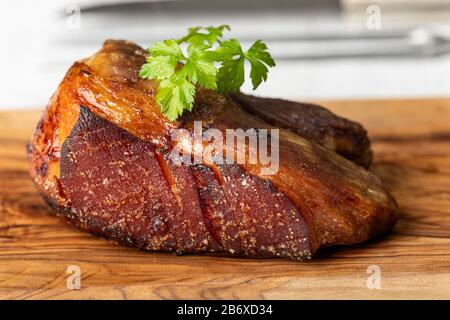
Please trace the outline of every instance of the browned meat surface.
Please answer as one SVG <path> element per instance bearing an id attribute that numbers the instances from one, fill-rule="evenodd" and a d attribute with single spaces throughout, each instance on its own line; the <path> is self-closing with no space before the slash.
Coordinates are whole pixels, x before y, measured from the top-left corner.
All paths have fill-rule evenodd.
<path id="1" fill-rule="evenodd" d="M 281 255 L 294 258 L 306 255 L 310 252 L 308 228 L 304 219 L 289 199 L 277 191 L 269 181 L 245 175 L 239 166 L 223 166 L 219 169 L 224 182 L 219 183 L 212 170 L 204 166 L 175 166 L 167 156 L 151 143 L 139 139 L 113 124 L 100 118 L 83 106 L 78 122 L 64 143 L 61 152 L 61 183 L 74 211 L 66 215 L 78 226 L 90 232 L 117 239 L 123 243 L 151 250 L 173 250 L 177 252 L 227 251 L 250 255 L 271 255 L 278 251 Z M 273 214 L 278 206 L 279 218 Z M 249 186 L 242 186 L 243 178 Z M 259 200 L 255 195 L 263 197 L 265 201 Z M 174 192 L 175 187 L 183 192 Z M 247 192 L 249 188 L 258 192 Z"/>
<path id="2" fill-rule="evenodd" d="M 273 128 L 272 124 L 250 114 L 233 100 L 216 92 L 199 89 L 193 112 L 187 113 L 177 122 L 169 122 L 161 113 L 155 102 L 155 87 L 154 82 L 138 78 L 138 71 L 145 58 L 145 51 L 133 43 L 122 41 L 107 41 L 102 49 L 90 58 L 75 63 L 68 72 L 46 109 L 28 148 L 31 175 L 43 197 L 56 211 L 81 229 L 142 249 L 172 251 L 179 253 L 214 252 L 261 257 L 285 257 L 299 260 L 310 257 L 320 247 L 361 242 L 387 231 L 393 227 L 397 219 L 395 202 L 374 175 L 319 144 L 323 141 L 311 137 L 313 143 L 290 130 L 280 129 L 279 170 L 274 174 L 264 174 L 262 162 L 222 165 L 210 163 L 176 165 L 170 155 L 174 143 L 169 138 L 174 129 L 183 128 L 192 134 L 194 120 L 201 120 L 206 127 L 218 129 L 223 133 L 228 128 Z M 246 150 L 225 148 L 224 152 L 251 153 L 251 147 L 247 141 Z"/>
<path id="3" fill-rule="evenodd" d="M 372 152 L 370 148 L 370 143 L 365 130 L 361 125 L 338 116 L 326 109 L 317 105 L 312 104 L 289 101 L 281 99 L 263 98 L 244 94 L 233 94 L 232 97 L 240 103 L 243 108 L 251 114 L 259 117 L 272 125 L 288 129 L 303 137 L 319 144 L 366 168 L 369 168 L 372 160 Z"/>

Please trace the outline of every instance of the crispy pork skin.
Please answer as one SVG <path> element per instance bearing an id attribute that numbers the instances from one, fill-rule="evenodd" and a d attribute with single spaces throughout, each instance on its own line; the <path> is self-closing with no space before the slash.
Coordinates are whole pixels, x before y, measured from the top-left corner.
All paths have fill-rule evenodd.
<path id="1" fill-rule="evenodd" d="M 146 52 L 132 42 L 108 40 L 97 54 L 72 65 L 47 107 L 28 146 L 30 173 L 40 193 L 55 211 L 81 229 L 127 245 L 149 250 L 172 251 L 178 253 L 214 252 L 257 257 L 283 257 L 298 260 L 307 259 L 321 247 L 333 245 L 358 243 L 391 230 L 397 219 L 395 200 L 385 191 L 377 177 L 336 153 L 318 133 L 311 133 L 308 141 L 288 123 L 275 123 L 250 114 L 239 99 L 224 96 L 216 92 L 199 88 L 192 113 L 186 113 L 178 121 L 170 122 L 161 113 L 155 101 L 156 83 L 138 78 L 139 67 L 145 62 Z M 172 156 L 173 144 L 171 136 L 175 129 L 184 129 L 192 136 L 196 120 L 201 120 L 205 128 L 217 129 L 225 134 L 226 129 L 269 129 L 279 126 L 279 170 L 267 175 L 264 163 L 220 164 L 209 161 L 191 164 L 178 164 Z M 343 122 L 347 128 L 342 134 L 347 141 L 353 141 L 351 136 L 365 134 L 361 129 L 351 130 L 348 123 Z M 253 147 L 246 141 L 244 150 L 225 145 L 223 152 L 250 153 Z M 334 115 L 325 114 L 322 122 L 316 108 L 312 115 L 322 125 L 317 128 L 320 132 Z M 308 124 L 307 132 L 313 131 L 315 126 Z"/>

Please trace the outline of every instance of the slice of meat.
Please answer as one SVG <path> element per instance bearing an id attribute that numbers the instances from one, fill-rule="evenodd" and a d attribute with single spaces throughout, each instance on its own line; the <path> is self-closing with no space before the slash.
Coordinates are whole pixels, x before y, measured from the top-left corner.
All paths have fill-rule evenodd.
<path id="1" fill-rule="evenodd" d="M 372 152 L 366 130 L 359 124 L 336 115 L 324 108 L 315 104 L 295 102 L 281 99 L 265 98 L 238 93 L 239 94 L 231 94 L 232 98 L 239 102 L 243 108 L 251 114 L 254 115 L 275 126 L 286 128 L 303 137 L 319 144 L 366 168 L 369 168 L 372 160 Z"/>
<path id="2" fill-rule="evenodd" d="M 243 129 L 256 128 L 256 135 L 274 127 L 259 117 L 253 116 L 236 101 L 216 92 L 199 88 L 193 110 L 175 122 L 168 122 L 155 103 L 155 83 L 138 78 L 139 69 L 146 56 L 145 51 L 132 43 L 124 41 L 107 41 L 102 49 L 90 58 L 77 62 L 68 72 L 46 109 L 28 148 L 31 175 L 39 191 L 49 204 L 70 221 L 84 230 L 142 249 L 173 251 L 179 253 L 216 252 L 257 257 L 285 257 L 300 260 L 309 257 L 323 246 L 357 243 L 391 230 L 397 219 L 396 203 L 374 175 L 317 143 L 307 140 L 291 130 L 279 128 L 279 169 L 269 174 L 264 171 L 265 164 L 260 161 L 226 165 L 208 162 L 178 165 L 172 155 L 174 145 L 171 136 L 175 129 L 183 129 L 192 137 L 196 119 L 202 121 L 204 128 L 216 129 L 224 135 L 227 129 Z M 237 154 L 254 152 L 247 139 L 243 148 L 225 146 L 223 151 Z M 269 141 L 276 141 L 274 133 L 270 132 Z"/>
<path id="3" fill-rule="evenodd" d="M 71 210 L 67 215 L 75 224 L 90 232 L 118 240 L 122 243 L 150 250 L 167 250 L 179 252 L 197 252 L 204 248 L 219 249 L 218 245 L 207 230 L 200 206 L 200 200 L 189 168 L 180 167 L 175 171 L 169 170 L 169 165 L 153 144 L 139 139 L 113 124 L 97 116 L 82 106 L 79 119 L 71 133 L 63 144 L 61 151 L 61 171 L 60 182 L 65 194 L 69 198 Z"/>
<path id="4" fill-rule="evenodd" d="M 153 144 L 139 139 L 113 124 L 97 116 L 82 106 L 79 120 L 61 148 L 61 186 L 70 202 L 71 210 L 66 212 L 66 216 L 77 226 L 89 232 L 117 240 L 123 244 L 150 250 L 173 251 L 179 253 L 208 252 L 226 252 L 237 255 L 258 256 L 276 255 L 298 259 L 309 257 L 310 251 L 308 227 L 303 217 L 288 198 L 281 193 L 269 182 L 245 174 L 239 166 L 227 165 L 220 168 L 222 177 L 219 182 L 211 169 L 201 166 L 174 165 L 162 150 L 157 150 Z"/>

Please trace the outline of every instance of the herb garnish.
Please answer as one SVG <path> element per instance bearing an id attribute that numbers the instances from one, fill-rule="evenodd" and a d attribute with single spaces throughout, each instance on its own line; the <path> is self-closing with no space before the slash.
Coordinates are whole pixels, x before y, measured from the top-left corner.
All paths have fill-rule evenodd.
<path id="1" fill-rule="evenodd" d="M 159 89 L 156 99 L 164 115 L 171 121 L 176 120 L 186 110 L 191 111 L 193 104 L 197 85 L 205 88 L 219 91 L 223 93 L 238 91 L 244 82 L 245 74 L 245 59 L 249 62 L 251 67 L 250 76 L 254 90 L 267 78 L 268 68 L 276 65 L 272 58 L 265 43 L 258 39 L 247 51 L 243 50 L 238 40 L 232 39 L 222 41 L 223 32 L 231 29 L 227 24 L 217 27 L 199 27 L 189 28 L 187 35 L 179 39 L 173 39 L 155 43 L 147 49 L 150 55 L 146 63 L 142 65 L 139 76 L 146 79 L 153 79 L 158 81 Z M 182 49 L 182 45 L 186 46 L 186 53 Z"/>

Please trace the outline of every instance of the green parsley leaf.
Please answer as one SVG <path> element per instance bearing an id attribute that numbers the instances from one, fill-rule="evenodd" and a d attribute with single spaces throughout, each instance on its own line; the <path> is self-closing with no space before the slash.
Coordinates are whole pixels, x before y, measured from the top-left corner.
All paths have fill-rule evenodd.
<path id="1" fill-rule="evenodd" d="M 225 61 L 222 65 L 218 72 L 217 78 L 218 82 L 218 88 L 220 92 L 237 92 L 244 82 L 245 75 L 244 66 L 245 60 L 243 56 L 242 56 L 237 59 Z"/>
<path id="2" fill-rule="evenodd" d="M 166 40 L 162 42 L 157 42 L 151 46 L 148 50 L 149 53 L 153 56 L 160 56 L 162 55 L 172 57 L 177 59 L 181 59 L 185 57 L 184 56 L 180 46 L 179 45 L 176 40 Z"/>
<path id="3" fill-rule="evenodd" d="M 150 54 L 146 63 L 142 65 L 139 75 L 145 79 L 152 79 L 158 82 L 158 92 L 156 96 L 156 100 L 162 112 L 169 120 L 173 121 L 183 114 L 184 110 L 192 111 L 197 86 L 219 91 L 224 93 L 238 91 L 244 82 L 245 74 L 245 60 L 249 61 L 251 67 L 250 76 L 254 90 L 267 78 L 268 68 L 276 65 L 269 53 L 266 45 L 260 40 L 256 41 L 245 53 L 237 39 L 221 40 L 223 32 L 231 29 L 226 24 L 218 27 L 197 27 L 189 28 L 187 35 L 177 40 L 167 40 L 155 43 L 147 50 Z M 186 55 L 181 46 L 181 44 L 187 46 Z M 220 64 L 219 70 L 216 65 Z"/>
<path id="4" fill-rule="evenodd" d="M 221 92 L 231 92 L 238 91 L 244 82 L 245 74 L 244 65 L 245 61 L 243 52 L 239 41 L 235 39 L 231 39 L 223 42 L 221 44 L 216 50 L 217 56 L 223 61 L 221 67 L 219 68 L 217 77 L 218 83 L 218 90 Z"/>
<path id="5" fill-rule="evenodd" d="M 161 80 L 167 78 L 171 76 L 175 73 L 175 69 L 178 63 L 179 59 L 174 59 L 169 56 L 155 56 L 150 59 L 148 59 L 146 64 L 143 65 L 139 73 L 140 77 L 150 79 L 157 79 Z"/>
<path id="6" fill-rule="evenodd" d="M 244 54 L 242 50 L 241 46 L 238 40 L 236 39 L 232 39 L 224 41 L 220 44 L 220 46 L 216 49 L 216 53 L 220 58 L 220 60 L 225 61 L 230 60 L 237 56 L 241 56 Z"/>
<path id="7" fill-rule="evenodd" d="M 205 88 L 216 90 L 216 76 L 217 70 L 211 55 L 199 46 L 187 56 L 184 55 L 179 44 L 174 40 L 167 40 L 165 41 L 156 43 L 147 50 L 150 54 L 146 64 L 141 67 L 140 74 L 142 78 L 159 80 L 159 90 L 156 99 L 164 115 L 171 121 L 175 120 L 182 114 L 185 109 L 191 111 L 195 93 L 195 87 L 196 83 Z M 185 65 L 181 65 L 182 61 Z"/>
<path id="8" fill-rule="evenodd" d="M 184 36 L 178 40 L 178 43 L 186 42 L 187 43 L 196 45 L 207 44 L 211 47 L 216 41 L 219 41 L 219 38 L 223 37 L 223 32 L 226 30 L 231 31 L 230 27 L 227 25 L 222 25 L 218 27 L 192 27 L 188 29 L 188 35 Z"/>
<path id="9" fill-rule="evenodd" d="M 161 81 L 158 93 L 156 96 L 157 103 L 161 106 L 161 110 L 170 121 L 173 121 L 183 114 L 184 108 L 191 112 L 195 94 L 195 86 L 185 78 L 181 78 L 175 75 L 170 78 Z"/>
<path id="10" fill-rule="evenodd" d="M 234 39 L 230 39 L 221 43 L 221 45 L 217 48 L 216 53 L 224 62 L 218 72 L 218 89 L 222 92 L 231 92 L 239 90 L 244 82 L 245 71 L 244 70 L 245 65 L 244 64 L 245 59 L 249 60 L 251 67 L 250 76 L 253 85 L 253 89 L 256 89 L 262 82 L 267 80 L 268 66 L 272 67 L 276 65 L 269 53 L 266 44 L 259 40 L 254 43 L 247 52 L 244 53 L 238 40 Z"/>
<path id="11" fill-rule="evenodd" d="M 252 81 L 253 87 L 253 91 L 259 86 L 262 81 L 267 81 L 268 67 L 274 67 L 275 63 L 271 56 L 265 43 L 258 39 L 250 48 L 245 55 L 251 65 L 250 77 Z"/>
<path id="12" fill-rule="evenodd" d="M 183 67 L 183 72 L 185 72 L 190 81 L 194 84 L 199 83 L 202 87 L 215 90 L 217 89 L 216 82 L 216 76 L 217 70 L 214 64 L 214 62 L 199 58 L 191 58 Z"/>
<path id="13" fill-rule="evenodd" d="M 161 80 L 169 77 L 175 73 L 176 67 L 180 60 L 184 60 L 184 56 L 182 51 L 178 44 L 173 40 L 167 40 L 163 42 L 157 42 L 150 47 L 147 51 L 152 55 L 147 59 L 147 63 L 142 66 L 139 75 L 143 78 L 152 79 L 156 79 Z"/>
<path id="14" fill-rule="evenodd" d="M 223 32 L 226 30 L 230 31 L 231 29 L 229 25 L 222 25 L 218 27 L 207 27 L 206 29 L 208 32 L 208 41 L 211 46 L 217 41 L 221 42 L 220 41 L 219 38 L 223 37 Z"/>

